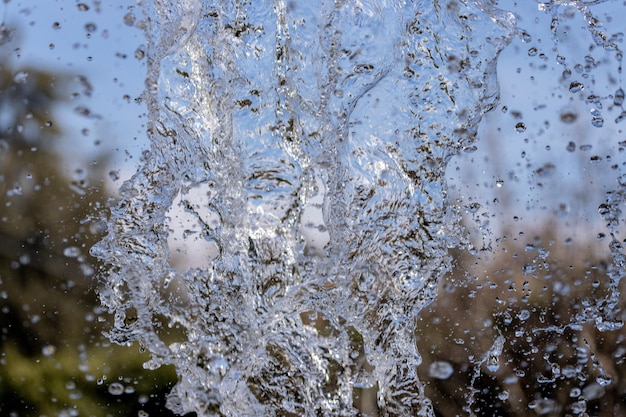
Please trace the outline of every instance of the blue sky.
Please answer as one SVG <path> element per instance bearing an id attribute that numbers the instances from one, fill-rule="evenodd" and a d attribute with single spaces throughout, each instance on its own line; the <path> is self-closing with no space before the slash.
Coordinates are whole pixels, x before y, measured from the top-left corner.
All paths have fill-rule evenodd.
<path id="1" fill-rule="evenodd" d="M 75 77 L 84 76 L 92 88 L 91 97 L 83 94 L 61 110 L 57 117 L 66 134 L 59 142 L 59 150 L 66 158 L 69 170 L 85 165 L 98 153 L 113 153 L 115 160 L 111 170 L 120 170 L 123 177 L 130 175 L 140 150 L 146 145 L 143 121 L 144 105 L 136 102 L 144 87 L 145 59 L 135 59 L 135 51 L 146 43 L 143 32 L 132 25 L 129 13 L 135 16 L 135 26 L 142 18 L 141 10 L 132 0 L 80 1 L 71 0 L 21 1 L 13 0 L 0 6 L 5 24 L 12 29 L 13 41 L 8 46 L 13 68 L 32 67 L 60 71 Z M 73 110 L 78 105 L 87 107 L 95 117 L 89 118 L 77 115 Z M 74 91 L 84 91 L 84 87 L 77 78 Z"/>
<path id="2" fill-rule="evenodd" d="M 583 100 L 592 91 L 608 100 L 622 80 L 607 82 L 618 73 L 611 54 L 587 50 L 592 41 L 581 15 L 572 8 L 562 7 L 558 11 L 562 22 L 556 45 L 549 29 L 551 14 L 540 10 L 542 2 L 528 0 L 523 2 L 502 1 L 501 5 L 514 11 L 520 17 L 520 26 L 528 31 L 530 40 L 517 39 L 503 53 L 499 62 L 502 103 L 483 122 L 476 153 L 459 155 L 449 167 L 450 184 L 462 198 L 461 205 L 479 201 L 492 216 L 491 225 L 494 229 L 509 227 L 512 221 L 511 210 L 518 212 L 518 218 L 536 218 L 543 215 L 553 216 L 567 228 L 596 227 L 602 222 L 595 209 L 613 185 L 611 164 L 620 163 L 623 158 L 617 151 L 622 126 L 614 124 L 615 110 L 602 109 L 607 117 L 603 129 L 592 127 L 590 113 L 594 108 Z M 110 168 L 121 175 L 114 187 L 133 174 L 141 149 L 147 146 L 144 123 L 145 106 L 136 102 L 144 87 L 145 59 L 136 59 L 135 52 L 145 44 L 143 32 L 135 26 L 142 20 L 141 9 L 131 0 L 45 0 L 11 1 L 1 5 L 5 23 L 14 30 L 14 41 L 10 53 L 14 67 L 32 66 L 64 71 L 76 76 L 85 76 L 93 89 L 91 97 L 83 95 L 72 102 L 58 117 L 67 134 L 59 143 L 59 150 L 66 158 L 68 171 L 88 165 L 94 154 L 111 151 L 115 158 Z M 568 92 L 569 81 L 561 81 L 563 66 L 556 63 L 557 54 L 565 56 L 570 69 L 592 55 L 599 65 L 591 70 L 572 75 L 588 86 L 583 93 Z M 604 23 L 607 34 L 621 31 L 620 20 L 611 17 L 623 15 L 625 5 L 616 0 L 590 8 Z M 98 118 L 78 117 L 72 110 L 77 105 L 87 106 Z M 568 111 L 579 115 L 573 123 L 560 123 L 560 116 Z M 576 142 L 575 152 L 563 152 L 570 142 Z M 519 133 L 514 127 L 523 122 L 527 129 Z M 594 155 L 601 158 L 599 163 L 589 162 Z M 555 165 L 548 175 L 541 169 Z M 581 150 L 584 145 L 592 145 L 590 150 Z M 500 187 L 495 186 L 498 180 L 503 180 Z M 494 204 L 494 198 L 498 198 L 500 205 Z"/>

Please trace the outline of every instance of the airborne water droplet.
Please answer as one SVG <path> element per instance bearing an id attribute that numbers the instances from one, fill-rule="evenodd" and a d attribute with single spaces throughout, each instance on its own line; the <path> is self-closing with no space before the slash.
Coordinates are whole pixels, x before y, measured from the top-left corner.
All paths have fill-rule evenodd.
<path id="1" fill-rule="evenodd" d="M 56 352 L 56 346 L 52 345 L 45 345 L 42 349 L 42 353 L 45 357 L 49 357 L 53 356 Z"/>
<path id="2" fill-rule="evenodd" d="M 577 114 L 573 112 L 569 111 L 566 112 L 562 113 L 561 112 L 560 119 L 561 121 L 566 124 L 570 124 L 574 123 L 577 119 Z"/>
<path id="3" fill-rule="evenodd" d="M 124 23 L 128 26 L 133 26 L 136 20 L 136 19 L 135 15 L 131 12 L 128 12 L 123 18 Z"/>
<path id="4" fill-rule="evenodd" d="M 526 129 L 526 125 L 524 123 L 520 122 L 516 124 L 515 128 L 518 133 L 521 133 L 525 131 Z"/>
<path id="5" fill-rule="evenodd" d="M 612 381 L 612 378 L 609 376 L 605 374 L 601 374 L 596 377 L 596 381 L 599 385 L 604 387 L 605 386 L 610 385 Z"/>
<path id="6" fill-rule="evenodd" d="M 120 395 L 124 393 L 125 388 L 123 384 L 116 382 L 112 382 L 108 387 L 108 392 L 113 395 Z"/>
<path id="7" fill-rule="evenodd" d="M 620 106 L 623 104 L 625 96 L 624 90 L 621 88 L 619 88 L 616 92 L 614 96 L 614 104 L 618 106 Z"/>
<path id="8" fill-rule="evenodd" d="M 575 81 L 570 83 L 569 90 L 570 92 L 574 93 L 582 91 L 584 88 L 583 84 L 579 82 Z"/>
<path id="9" fill-rule="evenodd" d="M 433 378 L 438 379 L 444 380 L 449 378 L 453 374 L 454 370 L 452 366 L 449 362 L 443 361 L 434 361 L 429 367 L 429 376 Z"/>

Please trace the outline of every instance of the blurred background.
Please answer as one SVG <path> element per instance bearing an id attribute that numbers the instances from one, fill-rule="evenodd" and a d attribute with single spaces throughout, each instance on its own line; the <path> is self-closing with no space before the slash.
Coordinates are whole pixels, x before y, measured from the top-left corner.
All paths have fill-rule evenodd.
<path id="1" fill-rule="evenodd" d="M 619 19 L 626 9 L 622 1 L 588 2 L 595 21 L 572 6 L 550 7 L 551 2 L 500 2 L 519 16 L 520 36 L 504 51 L 498 64 L 502 99 L 500 105 L 484 118 L 477 143 L 452 160 L 448 170 L 451 204 L 464 223 L 468 244 L 453 252 L 455 265 L 440 285 L 440 297 L 422 313 L 416 335 L 424 361 L 419 370 L 438 415 L 522 416 L 539 415 L 626 415 L 626 332 L 622 329 L 600 332 L 594 324 L 593 310 L 622 318 L 623 299 L 618 292 L 622 271 L 614 261 L 623 242 L 621 207 L 626 197 L 623 175 L 626 138 L 622 130 L 621 55 L 624 28 Z M 99 266 L 88 250 L 105 232 L 104 214 L 122 182 L 134 173 L 148 140 L 144 131 L 145 107 L 142 102 L 146 57 L 142 11 L 133 1 L 62 0 L 45 2 L 6 0 L 0 6 L 0 258 L 0 416 L 128 416 L 168 415 L 164 397 L 176 380 L 173 369 L 143 370 L 142 363 L 148 359 L 137 346 L 122 347 L 111 344 L 102 334 L 110 319 L 99 307 L 96 292 Z M 356 392 L 355 403 L 364 415 L 376 416 L 374 391 Z M 599 30 L 618 48 L 598 47 Z"/>

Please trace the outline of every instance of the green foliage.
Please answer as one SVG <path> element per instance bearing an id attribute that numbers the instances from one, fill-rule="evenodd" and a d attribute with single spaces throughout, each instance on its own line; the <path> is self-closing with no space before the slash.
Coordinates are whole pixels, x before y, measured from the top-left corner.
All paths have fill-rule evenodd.
<path id="1" fill-rule="evenodd" d="M 21 416 L 47 416 L 70 415 L 72 411 L 76 411 L 81 415 L 99 417 L 136 415 L 141 409 L 150 415 L 172 415 L 164 409 L 164 396 L 171 388 L 175 376 L 173 370 L 166 367 L 148 374 L 140 365 L 149 358 L 135 349 L 113 345 L 97 346 L 67 346 L 57 350 L 50 346 L 41 354 L 33 356 L 24 356 L 16 346 L 5 345 L 3 361 L 5 366 L 0 367 L 0 397 L 2 401 L 1 407 L 3 415 L 9 415 L 13 412 Z M 117 387 L 123 387 L 118 394 Z"/>

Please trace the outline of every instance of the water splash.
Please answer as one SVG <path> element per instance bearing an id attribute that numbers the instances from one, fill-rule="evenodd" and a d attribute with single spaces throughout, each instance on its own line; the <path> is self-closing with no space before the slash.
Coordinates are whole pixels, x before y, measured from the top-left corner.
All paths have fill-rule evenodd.
<path id="1" fill-rule="evenodd" d="M 413 336 L 416 314 L 435 297 L 438 281 L 450 266 L 448 248 L 459 243 L 455 216 L 446 205 L 445 169 L 450 157 L 472 144 L 481 117 L 497 100 L 496 59 L 515 31 L 514 15 L 497 10 L 490 1 L 447 2 L 333 1 L 287 2 L 174 1 L 160 0 L 146 5 L 149 68 L 145 98 L 149 109 L 150 150 L 145 153 L 141 169 L 121 188 L 119 204 L 112 210 L 108 236 L 92 251 L 109 266 L 100 299 L 116 315 L 109 337 L 118 343 L 138 342 L 153 355 L 146 368 L 173 363 L 180 378 L 167 404 L 176 412 L 203 415 L 357 415 L 355 389 L 374 389 L 380 415 L 433 415 L 416 372 L 421 361 Z M 188 235 L 199 236 L 216 254 L 204 253 L 205 266 L 179 271 L 174 266 L 168 242 L 175 201 L 192 221 Z M 302 220 L 321 213 L 314 227 Z M 317 246 L 312 235 L 327 243 Z"/>

